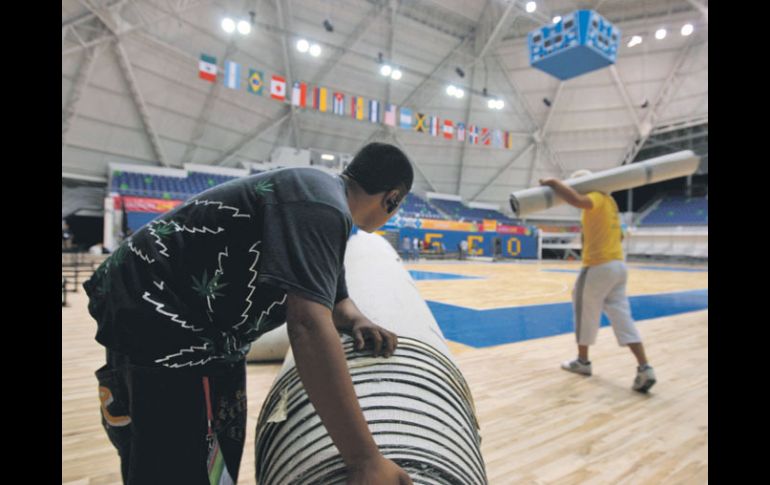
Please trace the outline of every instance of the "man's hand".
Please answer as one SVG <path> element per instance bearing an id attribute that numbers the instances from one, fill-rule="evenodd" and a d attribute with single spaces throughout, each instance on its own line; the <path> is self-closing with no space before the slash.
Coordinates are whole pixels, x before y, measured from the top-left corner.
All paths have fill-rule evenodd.
<path id="1" fill-rule="evenodd" d="M 381 354 L 385 357 L 389 357 L 393 354 L 398 343 L 398 339 L 397 335 L 379 326 L 364 316 L 353 319 L 350 331 L 355 341 L 355 350 L 361 350 L 365 348 L 372 349 L 375 357 Z"/>
<path id="2" fill-rule="evenodd" d="M 550 187 L 555 193 L 569 204 L 577 208 L 589 210 L 593 208 L 593 201 L 587 196 L 579 193 L 558 179 L 554 178 L 539 179 L 540 185 Z"/>
<path id="3" fill-rule="evenodd" d="M 411 479 L 406 472 L 390 460 L 381 455 L 372 459 L 349 467 L 347 485 L 412 485 L 413 483 Z"/>

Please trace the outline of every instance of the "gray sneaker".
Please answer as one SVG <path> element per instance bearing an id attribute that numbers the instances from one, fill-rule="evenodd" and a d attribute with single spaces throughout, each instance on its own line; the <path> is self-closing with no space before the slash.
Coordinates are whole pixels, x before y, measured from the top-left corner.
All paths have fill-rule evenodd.
<path id="1" fill-rule="evenodd" d="M 592 370 L 591 363 L 585 364 L 576 359 L 571 361 L 566 361 L 561 364 L 561 368 L 567 371 L 583 375 L 590 376 L 592 375 Z"/>
<path id="2" fill-rule="evenodd" d="M 647 393 L 652 386 L 656 383 L 656 377 L 653 368 L 648 365 L 642 370 L 638 370 L 637 375 L 634 381 L 632 389 L 636 391 L 642 393 Z"/>

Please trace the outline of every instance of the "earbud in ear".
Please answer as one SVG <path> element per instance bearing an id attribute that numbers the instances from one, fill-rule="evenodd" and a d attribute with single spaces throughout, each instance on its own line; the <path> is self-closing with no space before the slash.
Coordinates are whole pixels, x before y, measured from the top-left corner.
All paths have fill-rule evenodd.
<path id="1" fill-rule="evenodd" d="M 386 201 L 387 207 L 387 213 L 390 214 L 395 211 L 398 206 L 397 202 L 391 199 Z"/>

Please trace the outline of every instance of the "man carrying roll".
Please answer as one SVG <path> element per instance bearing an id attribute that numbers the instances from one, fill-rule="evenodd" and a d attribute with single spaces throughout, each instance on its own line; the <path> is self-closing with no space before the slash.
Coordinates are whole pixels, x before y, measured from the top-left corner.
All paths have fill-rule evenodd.
<path id="1" fill-rule="evenodd" d="M 539 184 L 552 188 L 557 195 L 573 206 L 581 209 L 582 239 L 582 258 L 583 266 L 572 293 L 578 354 L 577 359 L 562 363 L 561 367 L 567 371 L 588 376 L 593 373 L 588 354 L 588 347 L 596 342 L 602 311 L 607 314 L 619 345 L 629 347 L 638 362 L 637 374 L 632 387 L 635 391 L 646 393 L 657 382 L 654 372 L 647 360 L 641 338 L 631 315 L 630 306 L 626 293 L 627 272 L 622 245 L 623 238 L 617 204 L 609 194 L 595 191 L 582 195 L 556 178 L 541 179 Z M 589 170 L 579 170 L 569 178 L 575 178 L 591 174 Z"/>

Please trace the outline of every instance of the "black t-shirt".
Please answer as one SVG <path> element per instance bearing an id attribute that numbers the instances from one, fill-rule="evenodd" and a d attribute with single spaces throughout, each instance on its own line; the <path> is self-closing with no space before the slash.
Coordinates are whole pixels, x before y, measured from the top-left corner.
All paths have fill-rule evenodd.
<path id="1" fill-rule="evenodd" d="M 347 296 L 343 262 L 346 245 L 352 224 L 342 179 L 314 168 L 294 168 L 277 170 L 232 181 L 203 192 L 143 227 L 122 243 L 83 286 L 90 297 L 89 310 L 98 323 L 96 340 L 110 349 L 130 355 L 137 362 L 174 368 L 209 368 L 243 359 L 254 339 L 284 322 L 287 290 L 331 308 Z"/>

